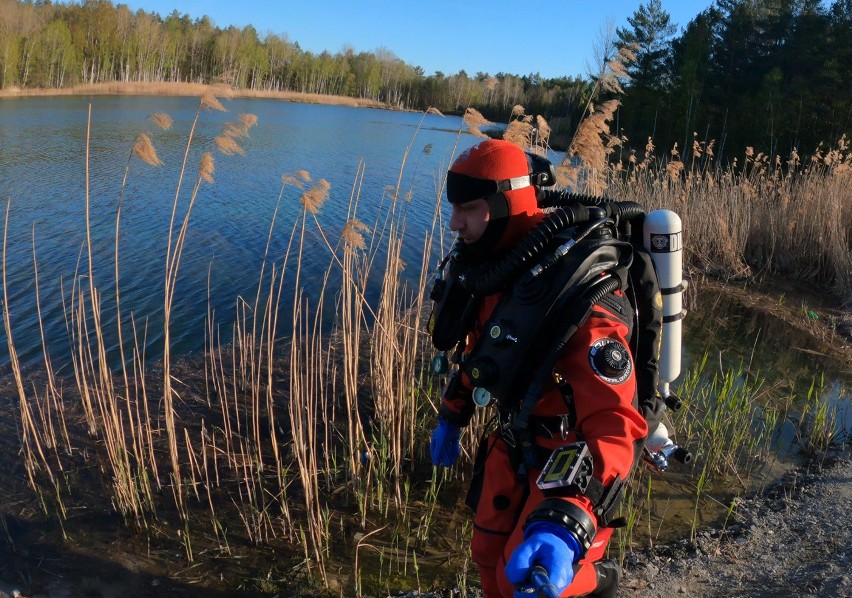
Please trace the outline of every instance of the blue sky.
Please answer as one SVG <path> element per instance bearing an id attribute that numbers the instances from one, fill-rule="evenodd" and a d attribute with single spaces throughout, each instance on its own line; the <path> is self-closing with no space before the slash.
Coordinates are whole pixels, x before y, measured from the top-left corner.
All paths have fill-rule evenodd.
<path id="1" fill-rule="evenodd" d="M 291 42 L 298 42 L 302 49 L 317 53 L 325 50 L 336 53 L 346 46 L 359 51 L 375 52 L 380 47 L 387 48 L 408 64 L 422 67 L 428 76 L 439 70 L 448 76 L 464 69 L 468 74 L 501 72 L 523 75 L 537 72 L 547 78 L 562 76 L 585 76 L 593 63 L 595 45 L 610 22 L 615 26 L 627 27 L 627 18 L 638 9 L 641 0 L 531 0 L 524 2 L 499 0 L 350 0 L 113 0 L 126 4 L 133 10 L 142 9 L 165 16 L 175 9 L 196 18 L 206 14 L 218 27 L 254 25 L 261 37 L 267 33 L 286 35 Z M 698 13 L 713 4 L 713 0 L 662 0 L 662 5 L 680 30 Z"/>

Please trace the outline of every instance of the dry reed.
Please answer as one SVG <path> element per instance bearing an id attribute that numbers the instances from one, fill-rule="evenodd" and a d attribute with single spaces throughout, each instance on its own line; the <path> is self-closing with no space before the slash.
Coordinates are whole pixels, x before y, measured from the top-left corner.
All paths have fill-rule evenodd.
<path id="1" fill-rule="evenodd" d="M 206 182 L 211 184 L 215 181 L 213 177 L 215 170 L 215 162 L 211 152 L 205 152 L 202 156 L 199 163 L 199 177 Z"/>
<path id="2" fill-rule="evenodd" d="M 492 123 L 481 114 L 480 112 L 473 108 L 467 108 L 463 116 L 463 121 L 467 127 L 470 133 L 478 137 L 488 138 L 487 135 L 481 131 L 481 128 Z"/>
<path id="3" fill-rule="evenodd" d="M 218 150 L 225 155 L 231 155 L 238 154 L 243 155 L 245 152 L 234 139 L 231 135 L 224 134 L 214 138 L 214 142 Z"/>
<path id="4" fill-rule="evenodd" d="M 163 164 L 157 155 L 153 145 L 147 134 L 143 133 L 139 133 L 132 148 L 132 153 L 146 163 L 152 166 L 159 166 Z"/>
<path id="5" fill-rule="evenodd" d="M 161 112 L 157 112 L 152 114 L 147 117 L 161 129 L 164 130 L 169 130 L 173 125 L 173 120 L 171 116 L 165 113 Z"/>
<path id="6" fill-rule="evenodd" d="M 371 233 L 370 229 L 367 225 L 356 219 L 352 219 L 347 221 L 341 234 L 341 237 L 347 250 L 351 250 L 355 249 L 362 250 L 366 249 L 366 244 L 362 233 Z"/>
<path id="7" fill-rule="evenodd" d="M 225 112 L 226 110 L 216 96 L 211 92 L 205 92 L 201 97 L 201 106 L 208 110 L 212 110 Z"/>
<path id="8" fill-rule="evenodd" d="M 313 215 L 318 214 L 322 206 L 329 196 L 330 185 L 325 179 L 320 179 L 314 186 L 302 194 L 300 200 L 304 208 Z"/>
<path id="9" fill-rule="evenodd" d="M 154 524 L 153 484 L 168 486 L 178 507 L 181 533 L 188 559 L 199 554 L 190 540 L 190 503 L 208 510 L 205 521 L 222 550 L 230 550 L 223 518 L 236 513 L 248 541 L 264 544 L 282 536 L 296 543 L 302 533 L 306 562 L 324 580 L 330 542 L 330 505 L 342 492 L 357 505 L 361 529 L 371 529 L 373 516 L 389 517 L 392 504 L 403 526 L 415 505 L 409 493 L 438 397 L 437 387 L 424 388 L 422 360 L 429 341 L 421 329 L 433 247 L 436 236 L 443 247 L 441 216 L 442 181 L 437 185 L 432 227 L 423 240 L 420 265 L 402 263 L 408 203 L 397 199 L 411 197 L 420 158 L 432 150 L 428 145 L 418 155 L 409 189 L 403 189 L 403 175 L 417 132 L 408 145 L 396 183 L 388 185 L 371 227 L 358 214 L 365 165 L 359 164 L 339 242 L 331 244 L 317 216 L 331 191 L 325 178 L 303 191 L 312 178 L 306 170 L 283 176 L 253 299 L 238 297 L 231 346 L 223 344 L 209 293 L 205 338 L 206 403 L 216 422 L 177 420 L 175 377 L 169 350 L 169 324 L 175 283 L 192 211 L 202 182 L 213 183 L 214 161 L 211 152 L 202 154 L 195 184 L 187 201 L 180 191 L 199 111 L 216 105 L 208 98 L 201 100 L 189 134 L 170 222 L 165 270 L 163 387 L 160 412 L 151 417 L 147 405 L 159 403 L 146 386 L 145 334 L 133 324 L 133 348 L 120 385 L 100 366 L 103 333 L 98 324 L 102 296 L 95 286 L 90 243 L 84 276 L 75 276 L 66 311 L 75 345 L 74 372 L 90 431 L 104 444 L 117 505 L 129 521 Z M 795 177 L 772 167 L 780 162 L 752 152 L 742 158 L 747 170 L 712 174 L 713 142 L 694 140 L 691 164 L 657 160 L 651 139 L 642 160 L 634 156 L 624 171 L 609 163 L 617 140 L 607 130 L 616 104 L 604 104 L 594 108 L 572 146 L 579 162 L 577 176 L 590 192 L 606 189 L 616 198 L 635 199 L 650 209 L 670 205 L 682 214 L 693 263 L 739 271 L 761 262 L 768 268 L 811 268 L 799 274 L 851 271 L 845 223 L 852 221 L 844 193 L 850 177 L 850 157 L 845 142 L 824 150 Z M 49 384 L 43 396 L 29 395 L 18 378 L 24 454 L 32 487 L 39 487 L 38 471 L 47 471 L 47 444 L 55 451 L 61 399 Z M 314 224 L 331 256 L 318 298 L 308 300 L 302 268 L 309 224 Z M 269 257 L 279 205 L 291 185 L 301 191 L 301 219 L 294 223 L 282 264 Z M 289 346 L 281 351 L 278 319 L 290 249 L 297 248 Z M 514 120 L 531 129 L 517 140 L 536 152 L 546 146 L 549 130 L 543 118 L 530 119 L 519 106 Z M 329 336 L 321 326 L 329 280 L 335 266 L 340 274 L 334 330 Z M 237 145 L 257 119 L 242 114 L 219 135 Z M 486 423 L 487 412 L 480 411 L 462 441 L 467 454 Z M 374 308 L 366 297 L 367 283 L 380 270 L 380 293 Z M 417 271 L 417 292 L 402 283 L 405 267 Z M 421 542 L 433 537 L 426 522 L 416 533 Z M 9 313 L 3 312 L 11 355 L 13 350 Z M 118 217 L 116 223 L 116 282 L 118 286 Z M 803 239 L 810 236 L 825 240 L 821 248 Z M 366 544 L 360 540 L 354 547 L 356 560 Z M 791 251 L 786 243 L 791 235 L 800 243 Z M 837 273 L 837 284 L 852 284 Z M 814 212 L 826 215 L 823 219 L 808 218 Z M 299 501 L 287 493 L 295 487 Z M 284 370 L 281 354 L 290 357 Z M 3 271 L 5 295 L 5 234 Z"/>

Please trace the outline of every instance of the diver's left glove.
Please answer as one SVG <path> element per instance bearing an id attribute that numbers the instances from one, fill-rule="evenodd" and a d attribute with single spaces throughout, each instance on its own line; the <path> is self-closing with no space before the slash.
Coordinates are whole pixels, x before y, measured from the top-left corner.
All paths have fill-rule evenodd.
<path id="1" fill-rule="evenodd" d="M 439 417 L 439 421 L 438 425 L 434 431 L 430 443 L 430 452 L 433 464 L 436 466 L 442 465 L 446 467 L 451 467 L 456 461 L 460 454 L 460 429 L 456 426 Z"/>
<path id="2" fill-rule="evenodd" d="M 516 547 L 506 565 L 505 570 L 507 578 L 516 587 L 515 598 L 527 598 L 531 595 L 527 589 L 531 586 L 531 574 L 534 567 L 541 566 L 546 570 L 556 596 L 560 595 L 573 579 L 574 574 L 573 565 L 581 553 L 579 543 L 572 533 L 556 523 L 542 521 L 531 524 L 525 531 L 523 542 Z"/>

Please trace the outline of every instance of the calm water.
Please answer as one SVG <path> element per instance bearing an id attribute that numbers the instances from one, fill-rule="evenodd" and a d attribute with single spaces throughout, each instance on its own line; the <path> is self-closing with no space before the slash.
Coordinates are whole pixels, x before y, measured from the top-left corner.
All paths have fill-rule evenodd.
<path id="1" fill-rule="evenodd" d="M 202 351 L 208 290 L 226 341 L 238 295 L 253 298 L 282 175 L 302 169 L 331 182 L 331 195 L 320 216 L 322 226 L 334 243 L 346 219 L 350 197 L 362 160 L 365 165 L 358 218 L 372 226 L 386 187 L 396 185 L 406 147 L 411 143 L 411 154 L 402 175 L 402 190 L 413 190 L 407 213 L 407 235 L 403 255 L 410 281 L 417 277 L 424 229 L 431 226 L 437 186 L 454 154 L 473 143 L 475 138 L 460 133 L 460 118 L 427 115 L 418 131 L 421 114 L 290 103 L 268 100 L 236 100 L 226 103 L 229 113 L 204 113 L 198 125 L 181 206 L 185 206 L 201 153 L 208 150 L 223 124 L 243 112 L 258 115 L 259 123 L 243 143 L 246 156 L 216 156 L 215 184 L 203 186 L 193 213 L 176 296 L 172 328 L 175 351 L 184 353 Z M 79 264 L 85 269 L 85 144 L 88 97 L 0 100 L 0 195 L 11 200 L 6 261 L 9 308 L 16 348 L 24 364 L 35 368 L 42 360 L 36 305 L 33 246 L 37 256 L 42 315 L 54 367 L 66 365 L 69 348 L 62 302 Z M 115 217 L 122 177 L 132 143 L 140 130 L 150 134 L 164 165 L 155 169 L 133 158 L 124 199 L 119 252 L 123 314 L 133 312 L 138 322 L 150 319 L 146 357 L 156 359 L 162 352 L 163 275 L 168 224 L 186 140 L 198 101 L 192 98 L 99 97 L 92 99 L 91 174 L 92 226 L 96 283 L 104 294 L 105 319 L 112 320 Z M 781 378 L 801 389 L 826 371 L 828 394 L 840 410 L 838 426 L 844 433 L 852 429 L 848 390 L 849 373 L 819 355 L 821 348 L 802 338 L 791 338 L 791 331 L 777 321 L 717 296 L 703 295 L 685 321 L 684 372 L 709 352 L 711 367 L 736 368 L 741 361 L 772 381 Z M 694 516 L 694 495 L 681 496 L 688 472 L 675 465 L 662 482 L 655 481 L 655 497 L 676 523 L 678 499 L 687 522 Z M 280 263 L 292 229 L 301 216 L 298 190 L 287 188 L 273 238 L 270 260 Z M 318 235 L 311 231 L 303 264 L 307 293 L 315 298 L 331 256 Z M 171 131 L 160 131 L 145 117 L 154 112 L 167 112 L 175 121 Z M 5 332 L 0 326 L 0 372 L 9 371 Z M 709 507 L 707 517 L 725 516 Z"/>
<path id="2" fill-rule="evenodd" d="M 112 319 L 115 217 L 121 183 L 132 142 L 140 131 L 149 133 L 164 165 L 155 169 L 133 158 L 124 199 L 119 255 L 123 314 L 134 313 L 137 323 L 149 319 L 147 356 L 154 359 L 162 352 L 161 321 L 165 251 L 169 217 L 186 142 L 197 104 L 196 98 L 122 97 L 10 99 L 0 101 L 0 194 L 11 202 L 8 232 L 7 285 L 15 345 L 24 365 L 39 364 L 41 353 L 34 288 L 33 238 L 37 257 L 43 320 L 54 365 L 61 365 L 69 347 L 62 304 L 62 284 L 66 295 L 78 263 L 85 269 L 85 203 L 85 154 L 87 107 L 92 102 L 90 178 L 96 285 L 104 292 L 105 319 Z M 259 123 L 244 142 L 245 156 L 226 156 L 216 153 L 215 183 L 203 185 L 192 217 L 176 295 L 172 328 L 173 350 L 179 353 L 203 350 L 209 272 L 210 296 L 226 341 L 238 295 L 252 299 L 282 176 L 303 169 L 331 183 L 331 195 L 318 218 L 333 243 L 343 226 L 360 162 L 365 163 L 358 218 L 372 226 L 386 187 L 396 185 L 407 145 L 412 149 L 402 174 L 402 192 L 412 189 L 403 259 L 409 266 L 404 275 L 416 280 L 424 230 L 432 224 L 437 185 L 454 155 L 476 140 L 460 132 L 461 118 L 346 107 L 310 105 L 269 100 L 236 99 L 225 103 L 228 113 L 203 112 L 197 128 L 182 197 L 184 207 L 202 152 L 209 151 L 224 123 L 242 113 L 256 114 Z M 685 322 L 684 371 L 708 349 L 725 360 L 725 367 L 736 367 L 738 360 L 756 361 L 765 376 L 795 377 L 800 387 L 825 370 L 831 395 L 841 397 L 849 373 L 838 373 L 832 362 L 802 351 L 779 351 L 777 347 L 802 345 L 784 337 L 787 328 L 714 300 L 700 301 Z M 294 223 L 300 218 L 299 190 L 288 186 L 276 225 L 269 259 L 280 264 Z M 308 295 L 316 295 L 331 258 L 311 224 L 303 266 Z M 165 111 L 175 120 L 171 131 L 159 131 L 146 116 Z M 5 332 L 0 329 L 0 367 L 8 363 Z"/>
<path id="3" fill-rule="evenodd" d="M 52 353 L 67 347 L 60 283 L 64 280 L 66 295 L 85 242 L 85 152 L 87 108 L 92 103 L 90 176 L 95 275 L 109 313 L 114 293 L 113 263 L 116 207 L 129 151 L 138 132 L 148 132 L 164 165 L 154 169 L 134 157 L 124 198 L 119 255 L 123 314 L 133 311 L 138 322 L 149 317 L 149 356 L 159 355 L 165 250 L 169 218 L 188 133 L 198 104 L 196 98 L 150 97 L 100 97 L 15 99 L 0 101 L 0 189 L 3 199 L 12 198 L 8 236 L 7 279 L 14 340 L 23 363 L 31 364 L 41 358 L 34 293 L 33 236 L 35 240 L 43 318 Z M 459 136 L 461 118 L 427 115 L 418 129 L 423 114 L 291 103 L 271 100 L 234 100 L 225 103 L 228 113 L 203 112 L 197 128 L 182 197 L 185 206 L 202 152 L 208 151 L 224 123 L 240 113 L 255 113 L 259 122 L 244 142 L 245 156 L 226 156 L 216 153 L 215 184 L 204 184 L 193 212 L 177 290 L 172 329 L 177 352 L 202 350 L 209 270 L 213 305 L 225 332 L 238 295 L 253 297 L 282 176 L 303 169 L 331 183 L 331 195 L 320 213 L 320 222 L 334 244 L 343 226 L 359 163 L 365 163 L 358 217 L 371 226 L 386 187 L 396 185 L 407 144 L 414 142 L 402 179 L 402 190 L 414 189 L 407 215 L 409 232 L 402 260 L 413 266 L 419 265 L 423 229 L 432 223 L 437 182 L 452 158 L 457 143 L 463 148 L 475 141 L 469 134 Z M 299 191 L 290 186 L 285 193 L 270 253 L 272 260 L 280 264 L 295 220 L 300 219 Z M 304 264 L 309 292 L 315 292 L 331 257 L 311 225 Z M 153 112 L 166 112 L 175 120 L 171 131 L 161 131 L 146 117 Z M 0 331 L 4 348 L 1 359 L 8 363 L 5 334 Z"/>

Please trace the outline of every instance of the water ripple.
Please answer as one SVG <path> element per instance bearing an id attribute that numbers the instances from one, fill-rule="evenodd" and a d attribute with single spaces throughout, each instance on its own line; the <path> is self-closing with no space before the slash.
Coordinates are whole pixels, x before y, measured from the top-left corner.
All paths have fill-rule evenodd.
<path id="1" fill-rule="evenodd" d="M 69 357 L 66 314 L 75 280 L 88 288 L 86 234 L 86 128 L 88 104 L 92 102 L 92 122 L 89 146 L 89 213 L 94 283 L 103 297 L 102 317 L 108 330 L 115 328 L 116 212 L 122 196 L 118 249 L 122 320 L 128 338 L 131 312 L 140 330 L 148 322 L 148 356 L 156 358 L 162 351 L 163 282 L 169 222 L 186 144 L 198 100 L 192 98 L 100 97 L 96 98 L 34 98 L 0 102 L 0 188 L 11 201 L 7 256 L 9 310 L 16 349 L 25 366 L 40 362 L 42 351 L 35 294 L 34 239 L 45 338 L 55 364 Z M 237 296 L 253 297 L 283 175 L 303 169 L 331 183 L 331 196 L 318 217 L 330 241 L 336 243 L 344 224 L 359 165 L 363 159 L 365 175 L 360 191 L 359 218 L 372 227 L 379 207 L 387 204 L 386 188 L 397 184 L 407 145 L 412 147 L 401 179 L 404 193 L 412 189 L 403 259 L 409 266 L 405 275 L 416 281 L 424 231 L 432 225 L 437 183 L 453 157 L 461 124 L 459 118 L 427 115 L 413 144 L 412 138 L 422 114 L 290 103 L 273 100 L 235 100 L 225 103 L 229 113 L 201 113 L 179 200 L 178 217 L 187 207 L 202 152 L 212 150 L 212 141 L 227 121 L 244 112 L 258 115 L 259 123 L 243 143 L 246 156 L 215 155 L 215 184 L 202 183 L 192 214 L 178 282 L 171 331 L 174 352 L 195 352 L 203 349 L 208 286 L 223 335 L 230 332 Z M 270 246 L 270 260 L 281 264 L 292 229 L 301 221 L 300 190 L 286 188 Z M 307 233 L 302 275 L 307 294 L 315 298 L 331 259 L 321 237 L 311 226 Z M 138 132 L 148 133 L 164 165 L 154 169 L 129 155 Z M 161 132 L 146 116 L 164 111 L 174 118 L 174 128 Z M 292 296 L 292 280 L 287 280 L 284 298 Z M 122 195 L 122 180 L 129 163 L 128 180 Z M 118 350 L 113 332 L 105 341 Z M 379 291 L 374 277 L 369 294 Z M 421 152 L 428 143 L 433 149 L 427 156 Z M 472 138 L 465 136 L 460 145 L 468 145 Z"/>

